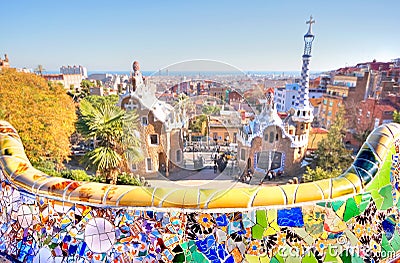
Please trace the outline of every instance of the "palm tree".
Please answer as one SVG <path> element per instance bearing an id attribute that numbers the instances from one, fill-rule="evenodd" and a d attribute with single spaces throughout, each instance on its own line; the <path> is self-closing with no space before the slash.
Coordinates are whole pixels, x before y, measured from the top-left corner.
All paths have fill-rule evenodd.
<path id="1" fill-rule="evenodd" d="M 139 146 L 139 141 L 135 134 L 137 127 L 138 117 L 135 111 L 131 111 L 127 112 L 112 103 L 108 101 L 104 101 L 98 104 L 93 104 L 85 99 L 80 102 L 80 117 L 77 123 L 77 130 L 87 139 L 94 139 L 95 144 L 95 148 L 86 154 L 87 165 L 94 168 L 106 177 L 107 182 L 114 184 L 117 182 L 118 174 L 125 170 L 129 163 L 134 163 L 138 161 L 142 158 Z"/>
<path id="2" fill-rule="evenodd" d="M 38 75 L 42 76 L 43 73 L 45 69 L 44 69 L 42 65 L 38 65 L 36 69 L 35 68 L 35 73 Z"/>

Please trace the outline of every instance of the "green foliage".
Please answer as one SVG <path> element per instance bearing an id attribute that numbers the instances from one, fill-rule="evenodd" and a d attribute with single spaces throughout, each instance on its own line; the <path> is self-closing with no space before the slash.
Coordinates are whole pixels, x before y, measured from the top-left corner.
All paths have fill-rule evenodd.
<path id="1" fill-rule="evenodd" d="M 400 111 L 399 113 L 396 109 L 393 114 L 393 121 L 396 123 L 400 123 Z"/>
<path id="2" fill-rule="evenodd" d="M 85 139 L 94 139 L 95 143 L 95 149 L 85 154 L 86 166 L 94 168 L 102 174 L 106 176 L 107 180 L 112 183 L 116 183 L 118 175 L 121 171 L 125 169 L 129 163 L 134 163 L 141 160 L 142 156 L 140 152 L 139 141 L 135 134 L 137 128 L 138 118 L 137 114 L 133 111 L 127 112 L 115 105 L 113 99 L 99 99 L 102 97 L 94 97 L 85 99 L 80 102 L 80 116 L 77 125 L 77 129 Z"/>
<path id="3" fill-rule="evenodd" d="M 119 175 L 118 174 L 117 184 L 122 185 L 132 185 L 141 186 L 144 184 L 136 177 L 132 176 L 132 174 L 126 173 L 124 172 Z"/>
<path id="4" fill-rule="evenodd" d="M 208 115 L 219 115 L 220 113 L 220 109 L 221 111 L 220 107 L 216 106 L 209 105 L 205 105 L 202 110 L 202 113 Z"/>
<path id="5" fill-rule="evenodd" d="M 306 172 L 303 176 L 303 181 L 306 182 L 315 181 L 329 178 L 333 178 L 338 176 L 343 172 L 339 169 L 334 169 L 331 171 L 327 171 L 318 166 L 314 169 L 309 168 L 311 167 L 306 167 Z"/>
<path id="6" fill-rule="evenodd" d="M 315 155 L 316 166 L 320 167 L 324 170 L 328 172 L 332 172 L 337 169 L 341 171 L 349 167 L 352 161 L 351 155 L 351 151 L 346 149 L 343 141 L 344 139 L 344 129 L 345 121 L 343 117 L 343 110 L 341 109 L 337 115 L 334 121 L 329 130 L 327 137 L 322 140 L 318 145 Z"/>
<path id="7" fill-rule="evenodd" d="M 194 132 L 200 132 L 202 131 L 203 123 L 207 121 L 207 116 L 204 114 L 202 114 L 198 116 L 197 115 L 195 119 L 192 119 L 189 125 L 189 129 L 190 129 Z"/>
<path id="8" fill-rule="evenodd" d="M 0 111 L 3 113 L 1 117 L 12 124 L 18 132 L 24 145 L 25 151 L 29 159 L 34 162 L 44 159 L 53 161 L 60 164 L 70 155 L 70 144 L 69 139 L 71 135 L 75 130 L 74 124 L 76 119 L 75 108 L 73 101 L 66 93 L 65 89 L 60 85 L 48 82 L 40 76 L 34 74 L 19 72 L 11 69 L 7 70 L 3 69 L 0 73 Z"/>
<path id="9" fill-rule="evenodd" d="M 90 102 L 94 107 L 98 108 L 101 106 L 99 105 L 106 104 L 115 105 L 117 104 L 119 99 L 118 95 L 101 96 L 95 95 L 91 95 L 86 97 L 85 96 L 85 100 Z"/>

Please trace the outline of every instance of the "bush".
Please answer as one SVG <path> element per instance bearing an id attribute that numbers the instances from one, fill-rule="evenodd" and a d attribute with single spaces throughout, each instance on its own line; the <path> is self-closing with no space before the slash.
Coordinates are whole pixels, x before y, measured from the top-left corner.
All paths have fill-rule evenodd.
<path id="1" fill-rule="evenodd" d="M 33 163 L 33 166 L 37 169 L 48 175 L 56 177 L 60 177 L 71 180 L 93 182 L 106 183 L 106 177 L 103 175 L 92 176 L 87 174 L 85 170 L 73 170 L 65 169 L 59 172 L 55 168 L 55 164 L 50 161 L 42 161 Z M 124 172 L 120 174 L 119 173 L 117 183 L 119 185 L 131 185 L 140 186 L 149 185 L 144 179 L 140 180 L 139 176 L 134 176 L 131 174 Z"/>
<path id="2" fill-rule="evenodd" d="M 311 169 L 310 167 L 305 168 L 307 169 L 305 174 L 303 176 L 303 182 L 307 182 L 320 180 L 329 178 L 333 178 L 338 176 L 343 172 L 339 169 L 335 169 L 332 171 L 331 172 L 323 170 L 321 167 L 317 166 L 315 169 Z"/>
<path id="3" fill-rule="evenodd" d="M 119 175 L 118 176 L 117 181 L 117 185 L 128 185 L 143 186 L 144 184 L 145 183 L 141 182 L 139 178 L 134 176 L 131 175 L 133 174 L 129 174 L 124 172 Z"/>

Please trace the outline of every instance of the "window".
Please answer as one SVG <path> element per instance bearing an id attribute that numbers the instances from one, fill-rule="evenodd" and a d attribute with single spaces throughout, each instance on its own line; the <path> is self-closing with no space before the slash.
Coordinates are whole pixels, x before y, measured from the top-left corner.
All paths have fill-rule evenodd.
<path id="1" fill-rule="evenodd" d="M 146 157 L 146 171 L 153 171 L 152 160 L 152 159 L 148 157 L 147 159 Z"/>
<path id="2" fill-rule="evenodd" d="M 362 115 L 362 109 L 359 109 L 359 115 Z"/>
<path id="3" fill-rule="evenodd" d="M 329 104 L 330 107 L 334 106 L 333 105 L 333 101 L 330 101 Z"/>
<path id="4" fill-rule="evenodd" d="M 233 133 L 233 143 L 237 143 L 237 133 Z"/>
<path id="5" fill-rule="evenodd" d="M 332 115 L 332 111 L 328 111 L 328 116 L 331 116 Z"/>
<path id="6" fill-rule="evenodd" d="M 325 105 L 327 104 L 327 100 L 325 98 L 323 101 L 324 106 Z"/>
<path id="7" fill-rule="evenodd" d="M 176 153 L 176 160 L 178 163 L 181 162 L 181 150 L 177 150 Z"/>
<path id="8" fill-rule="evenodd" d="M 153 145 L 157 145 L 159 144 L 158 135 L 159 134 L 153 134 L 149 135 L 150 137 L 150 144 Z"/>
<path id="9" fill-rule="evenodd" d="M 147 116 L 143 116 L 141 119 L 141 122 L 143 126 L 147 126 L 148 124 L 148 120 Z"/>
<path id="10" fill-rule="evenodd" d="M 269 142 L 269 143 L 273 143 L 274 139 L 274 132 L 271 131 L 269 137 L 270 135 Z"/>
<path id="11" fill-rule="evenodd" d="M 135 164 L 131 164 L 131 171 L 136 171 L 137 169 L 137 165 Z"/>
<path id="12" fill-rule="evenodd" d="M 278 133 L 276 133 L 275 138 L 276 142 L 277 141 L 279 140 L 279 136 Z"/>
<path id="13" fill-rule="evenodd" d="M 293 94 L 292 99 L 295 99 L 295 95 L 294 96 Z"/>
<path id="14" fill-rule="evenodd" d="M 367 118 L 370 118 L 370 111 L 368 111 L 366 115 Z"/>
<path id="15" fill-rule="evenodd" d="M 241 149 L 240 155 L 240 159 L 244 161 L 246 158 L 246 153 L 245 149 Z"/>
<path id="16" fill-rule="evenodd" d="M 264 141 L 268 141 L 268 133 L 265 133 L 264 136 Z"/>

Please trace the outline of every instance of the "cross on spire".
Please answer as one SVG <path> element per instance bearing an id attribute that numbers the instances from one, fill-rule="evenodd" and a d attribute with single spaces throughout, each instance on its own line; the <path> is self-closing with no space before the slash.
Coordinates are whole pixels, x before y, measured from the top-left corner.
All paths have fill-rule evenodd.
<path id="1" fill-rule="evenodd" d="M 315 19 L 314 21 L 312 16 L 311 14 L 310 19 L 309 21 L 306 21 L 306 24 L 309 24 L 309 31 L 311 34 L 311 28 L 313 23 L 315 23 Z"/>

